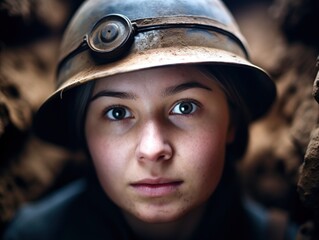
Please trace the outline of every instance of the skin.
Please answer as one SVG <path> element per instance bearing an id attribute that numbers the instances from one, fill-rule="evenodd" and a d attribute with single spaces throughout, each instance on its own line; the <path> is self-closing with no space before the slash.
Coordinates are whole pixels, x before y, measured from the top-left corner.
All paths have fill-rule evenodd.
<path id="1" fill-rule="evenodd" d="M 226 145 L 234 139 L 234 132 L 230 122 L 230 115 L 226 97 L 217 82 L 203 74 L 196 66 L 172 66 L 127 73 L 97 80 L 87 112 L 85 124 L 85 134 L 88 147 L 100 182 L 105 192 L 122 210 L 124 215 L 132 229 L 140 236 L 152 238 L 152 234 L 161 238 L 173 237 L 182 238 L 187 238 L 195 228 L 201 217 L 208 199 L 214 192 L 220 180 L 224 164 Z M 185 231 L 178 230 L 182 226 Z"/>

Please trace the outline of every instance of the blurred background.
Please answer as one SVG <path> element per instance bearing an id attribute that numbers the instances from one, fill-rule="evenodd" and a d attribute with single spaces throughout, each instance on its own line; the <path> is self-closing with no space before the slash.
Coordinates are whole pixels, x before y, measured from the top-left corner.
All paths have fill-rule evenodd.
<path id="1" fill-rule="evenodd" d="M 247 154 L 238 165 L 241 181 L 246 194 L 250 198 L 281 216 L 285 216 L 301 226 L 298 239 L 319 239 L 319 159 L 318 104 L 315 100 L 317 87 L 316 74 L 318 70 L 316 63 L 319 50 L 319 0 L 223 0 L 234 14 L 250 48 L 252 61 L 267 70 L 274 79 L 278 90 L 278 97 L 277 101 L 267 116 L 252 125 L 250 133 L 250 143 Z M 0 236 L 7 223 L 11 220 L 17 209 L 25 203 L 42 197 L 68 182 L 85 174 L 86 163 L 81 155 L 43 142 L 34 136 L 32 130 L 32 123 L 34 115 L 39 106 L 54 89 L 55 68 L 57 63 L 59 44 L 64 28 L 82 0 L 0 0 Z"/>

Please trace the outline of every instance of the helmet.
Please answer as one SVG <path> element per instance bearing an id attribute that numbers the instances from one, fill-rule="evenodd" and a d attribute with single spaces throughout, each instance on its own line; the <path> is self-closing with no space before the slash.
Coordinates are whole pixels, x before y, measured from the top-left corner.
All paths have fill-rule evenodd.
<path id="1" fill-rule="evenodd" d="M 241 34 L 232 16 L 220 0 L 90 0 L 84 3 L 77 12 L 66 29 L 62 43 L 57 72 L 57 90 L 46 100 L 37 113 L 35 124 L 35 131 L 43 138 L 52 142 L 68 146 L 71 139 L 64 135 L 68 127 L 65 118 L 65 105 L 63 101 L 68 94 L 79 85 L 97 79 L 122 73 L 155 67 L 179 64 L 200 64 L 223 65 L 242 76 L 238 85 L 246 85 L 241 87 L 242 95 L 253 120 L 257 119 L 266 112 L 274 100 L 276 95 L 275 85 L 264 71 L 250 62 L 245 40 Z M 50 127 L 46 125 L 50 122 Z"/>

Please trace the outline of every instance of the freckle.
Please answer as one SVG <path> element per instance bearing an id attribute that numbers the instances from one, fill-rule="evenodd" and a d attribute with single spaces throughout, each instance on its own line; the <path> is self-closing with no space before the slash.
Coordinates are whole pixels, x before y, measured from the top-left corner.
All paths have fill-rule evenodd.
<path id="1" fill-rule="evenodd" d="M 191 201 L 187 198 L 184 198 L 182 199 L 184 203 L 187 203 Z"/>

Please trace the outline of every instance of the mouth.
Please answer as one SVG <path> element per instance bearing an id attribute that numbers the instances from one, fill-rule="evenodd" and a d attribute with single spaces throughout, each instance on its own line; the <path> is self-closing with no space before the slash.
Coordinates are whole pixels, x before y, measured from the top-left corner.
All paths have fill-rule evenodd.
<path id="1" fill-rule="evenodd" d="M 143 179 L 139 181 L 131 183 L 130 186 L 140 195 L 146 197 L 160 197 L 172 194 L 177 191 L 178 191 L 179 187 L 183 184 L 182 180 L 169 179 L 159 178 L 157 179 Z"/>

